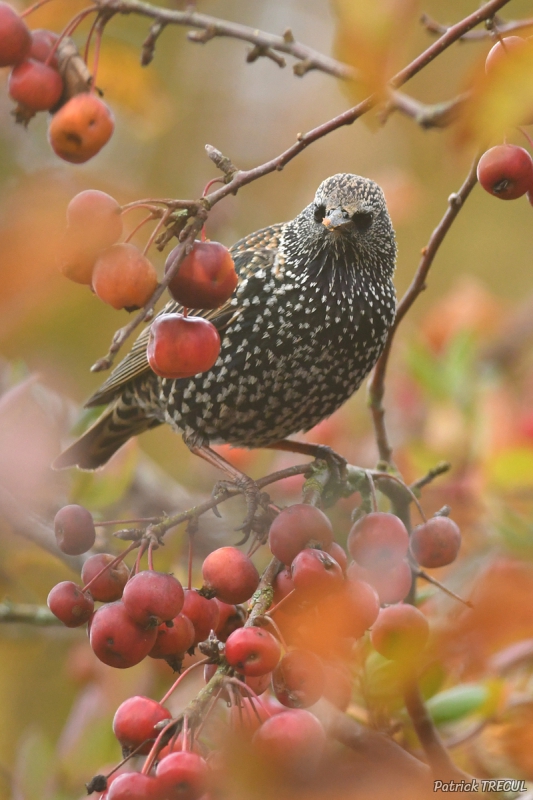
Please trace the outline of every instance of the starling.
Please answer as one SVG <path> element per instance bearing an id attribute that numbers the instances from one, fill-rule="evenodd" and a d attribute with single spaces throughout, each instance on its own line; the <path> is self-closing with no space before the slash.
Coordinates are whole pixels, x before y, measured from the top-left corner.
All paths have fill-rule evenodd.
<path id="1" fill-rule="evenodd" d="M 210 370 L 185 379 L 161 379 L 149 367 L 146 352 L 149 328 L 142 331 L 129 353 L 85 405 L 90 407 L 108 403 L 108 407 L 87 432 L 57 458 L 54 466 L 94 469 L 104 464 L 130 437 L 166 422 L 182 435 L 193 452 L 215 442 L 250 448 L 269 447 L 300 431 L 307 431 L 340 407 L 356 390 L 377 361 L 395 317 L 396 299 L 392 280 L 396 255 L 395 236 L 382 191 L 374 181 L 351 174 L 337 174 L 325 180 L 318 188 L 313 202 L 290 222 L 275 224 L 244 237 L 230 249 L 240 281 L 232 297 L 219 309 L 190 313 L 206 316 L 219 329 L 222 344 L 219 358 Z M 161 313 L 177 312 L 181 306 L 171 301 Z"/>

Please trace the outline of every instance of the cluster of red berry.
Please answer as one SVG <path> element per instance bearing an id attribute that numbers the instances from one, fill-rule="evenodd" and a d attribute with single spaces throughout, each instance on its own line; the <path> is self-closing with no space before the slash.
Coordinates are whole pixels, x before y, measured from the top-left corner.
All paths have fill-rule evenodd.
<path id="1" fill-rule="evenodd" d="M 285 774 L 308 770 L 319 761 L 326 744 L 324 728 L 308 708 L 324 696 L 344 710 L 350 701 L 351 681 L 346 662 L 354 643 L 371 627 L 370 641 L 379 654 L 404 664 L 414 663 L 427 643 L 430 628 L 422 611 L 402 601 L 409 592 L 412 578 L 407 558 L 427 567 L 445 566 L 456 558 L 460 544 L 459 528 L 446 516 L 436 516 L 416 527 L 410 539 L 403 522 L 393 514 L 375 511 L 356 521 L 348 535 L 347 548 L 354 560 L 349 566 L 345 550 L 334 540 L 331 523 L 321 510 L 306 504 L 296 504 L 281 511 L 271 524 L 268 539 L 270 551 L 283 565 L 273 581 L 273 604 L 266 615 L 249 620 L 242 605 L 251 599 L 259 587 L 259 575 L 251 559 L 235 547 L 221 547 L 207 556 L 202 565 L 203 586 L 200 590 L 186 589 L 171 575 L 149 570 L 129 572 L 121 556 L 98 554 L 87 558 L 82 571 L 82 586 L 63 581 L 51 590 L 48 601 L 51 611 L 69 627 L 89 623 L 90 644 L 103 663 L 120 668 L 134 666 L 146 656 L 164 659 L 177 670 L 186 652 L 209 639 L 204 675 L 207 684 L 221 669 L 224 675 L 217 694 L 230 705 L 230 725 L 250 742 L 254 755 Z M 199 799 L 224 767 L 217 753 L 208 754 L 193 730 L 176 734 L 175 721 L 165 704 L 175 685 L 159 703 L 147 697 L 130 697 L 117 710 L 112 728 L 126 755 L 147 755 L 142 772 L 113 773 L 104 795 L 107 800 L 180 798 Z M 96 540 L 92 515 L 81 506 L 66 506 L 56 514 L 55 527 L 59 548 L 72 555 L 88 551 Z M 270 689 L 270 699 L 259 697 Z M 95 600 L 104 604 L 94 611 Z"/>
<path id="2" fill-rule="evenodd" d="M 523 148 L 515 145 L 505 143 L 491 148 L 482 155 L 479 161 L 477 171 L 478 180 L 484 189 L 495 197 L 506 200 L 513 200 L 527 194 L 529 201 L 533 206 L 533 160 L 529 152 Z M 519 52 L 526 44 L 526 40 L 517 36 L 510 36 L 502 39 L 493 46 L 488 55 L 485 64 L 486 73 L 490 74 L 512 51 Z"/>
<path id="3" fill-rule="evenodd" d="M 20 121 L 27 122 L 36 112 L 47 111 L 52 113 L 49 128 L 49 141 L 55 153 L 64 160 L 73 163 L 83 163 L 97 154 L 110 138 L 114 129 L 113 115 L 107 105 L 87 86 L 81 93 L 71 96 L 62 76 L 58 55 L 61 37 L 49 30 L 38 30 L 30 31 L 25 22 L 9 4 L 0 1 L 0 67 L 12 67 L 8 83 L 9 94 L 18 104 L 16 115 Z"/>
<path id="4" fill-rule="evenodd" d="M 97 190 L 86 190 L 74 196 L 67 209 L 67 226 L 58 259 L 60 271 L 68 278 L 78 283 L 89 285 L 100 299 L 116 309 L 136 310 L 147 303 L 158 286 L 157 273 L 152 263 L 140 249 L 129 242 L 117 243 L 123 232 L 123 209 L 112 196 Z M 187 308 L 216 309 L 232 295 L 238 281 L 233 260 L 227 248 L 217 242 L 196 241 L 167 288 L 172 297 L 184 307 L 184 313 L 161 314 L 151 325 L 147 355 L 151 368 L 161 377 L 174 379 L 191 376 L 207 370 L 216 362 L 220 349 L 220 339 L 217 329 L 209 320 L 187 314 Z M 165 270 L 169 270 L 176 258 L 176 248 L 168 255 Z M 138 206 L 131 204 L 127 210 Z"/>

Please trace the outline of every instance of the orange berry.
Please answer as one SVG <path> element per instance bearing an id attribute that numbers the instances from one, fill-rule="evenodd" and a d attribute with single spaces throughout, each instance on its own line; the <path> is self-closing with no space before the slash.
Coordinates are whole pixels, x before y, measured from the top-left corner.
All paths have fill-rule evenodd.
<path id="1" fill-rule="evenodd" d="M 71 163 L 84 163 L 97 154 L 110 138 L 114 129 L 114 120 L 112 112 L 107 105 L 94 94 L 82 93 L 73 97 L 52 117 L 48 132 L 50 144 L 55 153 L 61 158 Z"/>
<path id="2" fill-rule="evenodd" d="M 157 287 L 157 275 L 154 267 L 148 259 L 134 245 L 126 243 L 113 245 L 101 253 L 95 264 L 92 279 L 92 285 L 95 292 L 100 299 L 117 309 L 135 310 L 145 305 Z"/>

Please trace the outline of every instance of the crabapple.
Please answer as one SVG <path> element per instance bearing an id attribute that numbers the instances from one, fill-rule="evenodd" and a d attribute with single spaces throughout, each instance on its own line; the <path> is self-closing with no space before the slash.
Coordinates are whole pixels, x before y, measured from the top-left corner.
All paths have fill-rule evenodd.
<path id="1" fill-rule="evenodd" d="M 282 712 L 271 717 L 264 722 L 255 733 L 252 742 L 254 749 L 265 762 L 293 775 L 300 775 L 316 768 L 325 748 L 326 738 L 324 729 L 320 722 L 308 711 L 301 709 L 295 709 Z"/>
<path id="2" fill-rule="evenodd" d="M 501 39 L 495 43 L 487 55 L 485 63 L 485 71 L 487 75 L 491 73 L 497 65 L 503 62 L 511 52 L 515 52 L 523 48 L 527 41 L 519 36 L 509 36 Z"/>
<path id="3" fill-rule="evenodd" d="M 409 544 L 409 535 L 402 521 L 394 514 L 382 512 L 373 512 L 364 516 L 353 525 L 350 531 L 347 542 L 348 549 L 353 558 L 362 566 L 374 570 L 387 570 L 395 566 L 406 556 Z"/>
<path id="4" fill-rule="evenodd" d="M 530 190 L 533 184 L 533 161 L 528 151 L 518 146 L 509 144 L 503 144 L 491 148 L 482 155 L 477 166 L 477 176 L 480 183 L 485 190 L 494 196 L 504 200 L 512 200 L 520 197 Z"/>
<path id="5" fill-rule="evenodd" d="M 61 158 L 71 163 L 84 163 L 97 154 L 109 140 L 114 130 L 114 121 L 112 113 L 108 106 L 94 94 L 82 93 L 74 96 L 53 115 L 49 126 L 48 137 L 53 150 Z"/>
<path id="6" fill-rule="evenodd" d="M 344 576 L 341 568 L 334 558 L 325 551 L 307 548 L 297 554 L 291 565 L 291 574 L 295 589 L 299 592 L 324 594 L 337 590 L 344 582 Z"/>
<path id="7" fill-rule="evenodd" d="M 184 593 L 184 601 L 182 613 L 191 620 L 195 630 L 194 644 L 204 641 L 209 635 L 211 630 L 215 630 L 217 626 L 219 618 L 219 608 L 215 599 L 208 599 L 193 589 L 187 589 Z"/>
<path id="8" fill-rule="evenodd" d="M 59 35 L 52 31 L 45 29 L 36 29 L 31 32 L 31 46 L 27 57 L 41 62 L 46 62 L 55 44 L 59 38 Z M 48 62 L 51 67 L 58 70 L 58 60 L 55 53 L 51 60 Z"/>
<path id="9" fill-rule="evenodd" d="M 83 591 L 81 587 L 70 581 L 63 581 L 54 586 L 48 595 L 47 602 L 49 608 L 56 617 L 61 620 L 66 627 L 78 627 L 86 623 L 90 618 L 94 609 L 94 601 L 89 591 Z"/>
<path id="10" fill-rule="evenodd" d="M 124 309 L 131 311 L 140 308 L 146 304 L 154 292 L 158 284 L 156 271 L 153 265 L 141 252 L 136 246 L 129 243 L 122 243 L 113 245 L 101 252 L 95 263 L 92 275 L 92 286 L 97 296 L 117 310 Z"/>
<path id="11" fill-rule="evenodd" d="M 281 650 L 279 642 L 273 635 L 261 628 L 249 626 L 235 630 L 228 638 L 225 647 L 225 655 L 227 662 L 239 672 L 247 676 L 260 676 L 270 672 L 274 669 L 280 660 Z"/>
<path id="12" fill-rule="evenodd" d="M 390 606 L 381 610 L 377 619 L 372 628 L 371 635 L 371 641 L 377 652 L 389 659 L 397 661 L 409 660 L 417 655 L 425 648 L 429 635 L 429 624 L 423 613 L 412 605 L 402 603 Z"/>
<path id="13" fill-rule="evenodd" d="M 260 577 L 256 567 L 248 556 L 236 548 L 227 546 L 219 548 L 211 552 L 205 559 L 202 566 L 202 573 L 206 588 L 213 592 L 218 599 L 228 604 L 237 604 L 242 603 L 249 599 L 257 588 Z"/>
<path id="14" fill-rule="evenodd" d="M 91 620 L 90 631 L 90 644 L 97 657 L 104 663 L 110 666 L 122 669 L 131 667 L 141 662 L 148 654 L 154 645 L 157 635 L 157 628 L 142 628 L 131 619 L 122 601 L 117 601 L 101 607 L 95 612 Z"/>
<path id="15" fill-rule="evenodd" d="M 82 568 L 81 575 L 84 586 L 90 583 L 90 590 L 94 599 L 101 602 L 112 602 L 118 600 L 122 597 L 124 587 L 129 579 L 129 569 L 123 560 L 110 566 L 116 557 L 110 554 L 99 553 L 85 560 Z M 109 567 L 96 578 L 104 567 Z"/>
<path id="16" fill-rule="evenodd" d="M 209 321 L 201 317 L 186 317 L 181 314 L 173 313 L 171 314 L 162 314 L 155 319 L 150 328 L 150 335 L 147 350 L 147 356 L 151 368 L 158 376 L 166 378 L 178 378 L 189 377 L 208 370 L 215 364 L 220 352 L 220 336 L 214 325 Z"/>
<path id="17" fill-rule="evenodd" d="M 31 44 L 31 34 L 26 24 L 10 5 L 4 2 L 0 2 L 0 67 L 12 66 L 26 58 L 30 50 Z"/>
<path id="18" fill-rule="evenodd" d="M 412 581 L 412 576 L 411 569 L 407 561 L 403 560 L 400 563 L 388 570 L 370 570 L 362 567 L 355 561 L 350 564 L 347 571 L 347 576 L 349 580 L 361 581 L 370 585 L 376 590 L 381 604 L 391 604 L 399 602 L 405 598 L 411 589 Z"/>
<path id="19" fill-rule="evenodd" d="M 285 706 L 291 708 L 305 708 L 317 702 L 323 694 L 325 683 L 325 675 L 321 660 L 313 652 L 300 649 L 294 649 L 284 655 L 272 673 L 272 685 L 276 698 Z"/>
<path id="20" fill-rule="evenodd" d="M 129 580 L 124 589 L 123 596 L 123 602 L 129 617 L 142 627 L 156 627 L 167 621 L 171 620 L 179 614 L 183 606 L 184 600 L 184 592 L 181 584 L 173 575 L 152 570 L 146 570 L 138 573 Z"/>
<path id="21" fill-rule="evenodd" d="M 54 107 L 58 102 L 63 92 L 63 80 L 57 70 L 39 60 L 27 59 L 16 65 L 11 72 L 8 81 L 8 91 L 12 99 L 34 111 L 45 111 Z"/>
<path id="22" fill-rule="evenodd" d="M 171 753 L 160 760 L 156 770 L 156 780 L 166 800 L 196 800 L 203 795 L 206 787 L 208 767 L 205 759 L 193 752 L 182 751 Z"/>
<path id="23" fill-rule="evenodd" d="M 96 533 L 93 518 L 90 512 L 82 506 L 76 504 L 72 504 L 63 507 L 58 511 L 54 519 L 54 530 L 58 547 L 65 553 L 69 555 L 79 555 L 88 551 L 94 545 Z"/>
<path id="24" fill-rule="evenodd" d="M 165 659 L 169 665 L 176 671 L 180 670 L 181 663 L 185 654 L 192 646 L 194 642 L 195 634 L 194 626 L 188 617 L 181 613 L 171 619 L 171 626 L 165 623 L 161 624 L 158 628 L 156 641 L 148 655 L 153 658 L 158 659 Z"/>
<path id="25" fill-rule="evenodd" d="M 173 298 L 185 307 L 203 309 L 214 309 L 222 305 L 232 294 L 238 283 L 238 278 L 230 251 L 220 243 L 207 241 L 203 242 L 196 241 L 191 251 L 182 261 L 177 272 L 168 285 L 168 289 Z M 165 267 L 165 273 L 172 266 L 178 246 L 169 253 Z"/>
<path id="26" fill-rule="evenodd" d="M 461 542 L 461 534 L 458 525 L 446 516 L 437 516 L 429 519 L 426 523 L 415 527 L 411 536 L 410 545 L 411 552 L 418 563 L 423 567 L 434 568 L 448 565 L 455 560 L 459 551 Z"/>
<path id="27" fill-rule="evenodd" d="M 270 528 L 268 540 L 271 552 L 283 563 L 289 567 L 298 553 L 308 545 L 317 545 L 326 549 L 330 546 L 333 540 L 333 533 L 330 521 L 322 511 L 308 504 L 294 504 L 283 510 L 274 520 Z"/>
<path id="28" fill-rule="evenodd" d="M 86 232 L 88 243 L 100 250 L 106 249 L 117 242 L 123 231 L 123 220 L 121 214 L 121 207 L 113 197 L 102 191 L 90 189 L 80 192 L 72 198 L 67 207 L 67 225 L 75 230 Z"/>
<path id="29" fill-rule="evenodd" d="M 162 721 L 171 719 L 172 715 L 166 708 L 153 699 L 143 696 L 133 696 L 124 701 L 118 708 L 114 716 L 112 727 L 115 735 L 122 747 L 124 758 L 135 750 L 141 755 L 149 752 L 152 744 L 159 732 L 153 726 Z"/>

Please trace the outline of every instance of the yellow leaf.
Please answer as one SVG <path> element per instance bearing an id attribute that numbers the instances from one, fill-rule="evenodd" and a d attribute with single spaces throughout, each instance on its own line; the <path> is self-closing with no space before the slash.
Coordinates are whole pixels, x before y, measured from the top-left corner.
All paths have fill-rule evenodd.
<path id="1" fill-rule="evenodd" d="M 485 75 L 484 60 L 477 63 L 476 70 L 470 82 L 472 97 L 464 106 L 457 133 L 457 140 L 460 145 L 474 143 L 483 147 L 501 141 L 509 128 L 530 123 L 533 118 L 533 82 L 531 78 L 533 71 L 533 41 L 526 40 L 522 48 L 510 50 L 505 58 L 500 59 L 491 69 L 489 74 Z"/>
<path id="2" fill-rule="evenodd" d="M 533 449 L 525 446 L 517 446 L 503 450 L 492 459 L 487 466 L 489 482 L 502 490 L 513 490 L 533 486 Z"/>

